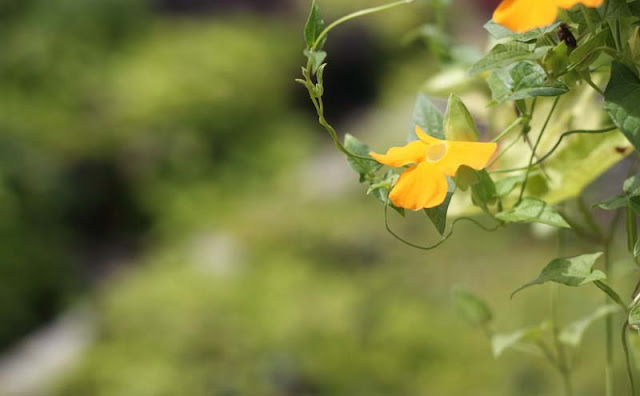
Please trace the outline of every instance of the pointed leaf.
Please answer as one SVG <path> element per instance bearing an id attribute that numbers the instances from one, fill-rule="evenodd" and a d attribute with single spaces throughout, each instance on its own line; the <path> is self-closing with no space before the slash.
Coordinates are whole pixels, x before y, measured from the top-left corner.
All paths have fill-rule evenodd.
<path id="1" fill-rule="evenodd" d="M 497 334 L 493 336 L 491 341 L 493 354 L 495 358 L 499 357 L 505 351 L 523 342 L 530 341 L 535 341 L 541 339 L 544 334 L 544 332 L 549 326 L 547 322 L 543 322 L 540 326 L 522 329 L 510 334 Z"/>
<path id="2" fill-rule="evenodd" d="M 304 29 L 304 37 L 307 45 L 307 49 L 312 49 L 317 50 L 321 49 L 324 41 L 319 44 L 316 48 L 312 48 L 320 34 L 324 29 L 325 25 L 323 19 L 321 18 L 319 8 L 316 0 L 313 0 L 310 13 Z"/>
<path id="3" fill-rule="evenodd" d="M 417 97 L 414 107 L 412 125 L 412 136 L 416 139 L 413 129 L 416 125 L 420 126 L 426 133 L 439 139 L 444 139 L 443 122 L 443 115 L 435 106 L 428 97 L 427 95 L 421 93 Z"/>
<path id="4" fill-rule="evenodd" d="M 593 271 L 593 266 L 602 253 L 598 252 L 593 254 L 588 254 L 567 258 L 558 258 L 551 261 L 542 271 L 536 279 L 527 283 L 516 290 L 512 293 L 511 297 L 520 291 L 528 287 L 535 285 L 543 284 L 547 282 L 554 282 L 574 287 L 601 280 L 606 279 L 606 275 L 602 272 L 598 270 Z"/>
<path id="5" fill-rule="evenodd" d="M 570 324 L 560 332 L 559 337 L 560 342 L 573 347 L 577 347 L 579 346 L 586 331 L 589 327 L 591 325 L 598 320 L 605 317 L 610 314 L 620 311 L 620 307 L 616 305 L 606 305 L 599 308 L 589 316 L 574 322 Z"/>
<path id="6" fill-rule="evenodd" d="M 474 142 L 478 141 L 478 132 L 473 118 L 467 108 L 458 96 L 451 94 L 449 97 L 448 103 L 444 117 L 444 135 L 447 140 L 458 141 L 469 141 Z"/>
<path id="7" fill-rule="evenodd" d="M 454 182 L 447 176 L 448 187 L 448 191 L 443 203 L 436 207 L 423 209 L 441 236 L 443 236 L 445 231 L 446 226 L 447 214 L 451 199 L 455 191 L 456 186 Z"/>

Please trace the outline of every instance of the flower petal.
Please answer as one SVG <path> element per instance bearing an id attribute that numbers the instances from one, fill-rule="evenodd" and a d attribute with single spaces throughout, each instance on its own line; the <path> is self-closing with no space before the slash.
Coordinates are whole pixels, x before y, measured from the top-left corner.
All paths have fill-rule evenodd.
<path id="1" fill-rule="evenodd" d="M 557 3 L 558 7 L 565 9 L 569 9 L 576 5 L 577 4 L 582 4 L 588 7 L 596 7 L 600 6 L 603 2 L 603 0 L 557 0 Z"/>
<path id="2" fill-rule="evenodd" d="M 446 155 L 435 164 L 441 171 L 450 176 L 455 176 L 458 166 L 465 165 L 477 170 L 484 168 L 491 158 L 497 147 L 497 143 L 464 142 L 460 141 L 447 141 L 448 149 Z"/>
<path id="3" fill-rule="evenodd" d="M 443 141 L 425 133 L 423 129 L 418 125 L 416 125 L 415 128 L 415 132 L 420 141 L 424 142 L 426 144 L 431 144 Z"/>
<path id="4" fill-rule="evenodd" d="M 548 25 L 555 21 L 557 14 L 558 0 L 503 0 L 493 14 L 493 20 L 498 23 L 516 32 L 525 32 L 531 29 Z M 569 0 L 564 0 L 564 3 L 569 3 Z"/>
<path id="5" fill-rule="evenodd" d="M 388 150 L 388 152 L 384 155 L 379 154 L 372 152 L 370 154 L 377 162 L 394 167 L 401 167 L 410 164 L 420 162 L 424 160 L 427 146 L 421 141 L 414 141 L 402 147 L 394 147 Z"/>
<path id="6" fill-rule="evenodd" d="M 395 206 L 412 210 L 418 210 L 437 206 L 444 202 L 448 189 L 447 181 L 445 176 L 434 164 L 423 162 L 419 164 L 411 167 L 401 174 L 398 180 L 389 195 L 390 200 Z"/>

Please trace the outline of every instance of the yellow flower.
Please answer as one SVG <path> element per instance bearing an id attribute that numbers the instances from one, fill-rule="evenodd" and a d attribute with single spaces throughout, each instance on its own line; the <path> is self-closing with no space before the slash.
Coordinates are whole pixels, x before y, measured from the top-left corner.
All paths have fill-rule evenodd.
<path id="1" fill-rule="evenodd" d="M 497 143 L 485 143 L 441 140 L 428 135 L 417 125 L 415 130 L 419 140 L 411 142 L 405 146 L 391 148 L 385 155 L 369 153 L 375 160 L 383 164 L 394 167 L 402 167 L 410 164 L 414 164 L 402 173 L 390 193 L 389 198 L 395 206 L 413 210 L 438 206 L 445 200 L 448 189 L 448 184 L 445 175 L 454 176 L 459 166 L 465 165 L 477 170 L 483 169 L 497 148 Z"/>
<path id="2" fill-rule="evenodd" d="M 597 7 L 601 5 L 604 0 L 503 0 L 493 14 L 493 20 L 498 23 L 516 32 L 525 32 L 534 28 L 542 27 L 550 24 L 554 22 L 557 16 L 557 8 L 569 9 L 577 4 L 583 4 L 588 7 Z"/>

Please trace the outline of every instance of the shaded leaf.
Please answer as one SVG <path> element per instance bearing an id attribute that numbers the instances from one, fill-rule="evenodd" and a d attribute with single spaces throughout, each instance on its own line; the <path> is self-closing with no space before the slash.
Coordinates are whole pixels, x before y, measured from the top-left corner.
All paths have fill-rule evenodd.
<path id="1" fill-rule="evenodd" d="M 554 282 L 573 287 L 579 286 L 600 280 L 606 279 L 606 275 L 601 271 L 597 270 L 593 271 L 593 266 L 602 253 L 587 254 L 568 258 L 557 258 L 551 261 L 542 271 L 536 279 L 523 285 L 512 293 L 512 297 L 518 292 L 528 287 L 535 285 L 543 284 L 547 282 Z"/>
<path id="2" fill-rule="evenodd" d="M 436 207 L 423 209 L 441 236 L 443 236 L 445 231 L 446 225 L 447 214 L 451 199 L 455 191 L 456 186 L 454 182 L 447 176 L 448 187 L 448 191 L 443 203 Z"/>
<path id="3" fill-rule="evenodd" d="M 569 224 L 564 219 L 554 208 L 545 202 L 537 198 L 527 197 L 522 200 L 517 206 L 507 211 L 501 212 L 496 215 L 497 218 L 508 223 L 541 223 L 559 227 L 570 228 Z"/>
<path id="4" fill-rule="evenodd" d="M 640 80 L 636 74 L 626 66 L 620 62 L 614 61 L 612 65 L 611 77 L 605 91 L 605 103 L 604 107 L 615 124 L 619 128 L 634 147 L 636 151 L 640 151 L 640 105 Z"/>
<path id="5" fill-rule="evenodd" d="M 457 288 L 453 292 L 453 301 L 457 312 L 470 324 L 476 326 L 484 326 L 492 320 L 492 314 L 489 308 L 485 302 L 470 292 Z"/>
<path id="6" fill-rule="evenodd" d="M 350 167 L 360 175 L 360 182 L 373 181 L 376 171 L 380 169 L 383 165 L 373 160 L 366 160 L 357 158 L 347 157 Z M 344 145 L 347 150 L 352 153 L 361 156 L 371 158 L 369 154 L 370 150 L 369 146 L 363 143 L 353 136 L 349 134 L 345 134 Z"/>
<path id="7" fill-rule="evenodd" d="M 598 48 L 604 46 L 607 42 L 610 36 L 610 31 L 606 29 L 599 33 L 583 43 L 573 50 L 569 56 L 569 62 L 572 64 L 580 63 L 580 68 L 588 67 L 599 55 L 600 51 L 593 51 Z"/>

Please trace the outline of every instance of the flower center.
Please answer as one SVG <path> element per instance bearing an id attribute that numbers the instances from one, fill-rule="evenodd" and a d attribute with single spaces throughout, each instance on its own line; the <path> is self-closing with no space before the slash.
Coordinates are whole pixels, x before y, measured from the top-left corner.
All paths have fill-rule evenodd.
<path id="1" fill-rule="evenodd" d="M 448 148 L 447 142 L 438 142 L 428 146 L 426 150 L 426 161 L 434 163 L 439 161 L 446 155 Z"/>

